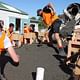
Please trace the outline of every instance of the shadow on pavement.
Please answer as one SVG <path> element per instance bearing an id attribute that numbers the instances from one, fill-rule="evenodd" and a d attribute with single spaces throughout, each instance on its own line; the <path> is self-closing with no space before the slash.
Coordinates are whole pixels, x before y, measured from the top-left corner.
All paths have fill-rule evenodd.
<path id="1" fill-rule="evenodd" d="M 36 72 L 32 72 L 32 76 L 33 80 L 36 80 Z"/>
<path id="2" fill-rule="evenodd" d="M 57 55 L 53 55 L 59 62 L 59 68 L 65 73 L 71 76 L 70 77 L 68 80 L 73 80 L 72 73 L 73 72 L 71 66 L 72 65 L 66 65 L 65 60 L 66 60 L 66 56 Z"/>
<path id="3" fill-rule="evenodd" d="M 50 43 L 50 45 L 48 42 L 47 46 L 53 48 L 58 55 L 59 53 L 59 52 L 57 48 L 57 47 Z"/>

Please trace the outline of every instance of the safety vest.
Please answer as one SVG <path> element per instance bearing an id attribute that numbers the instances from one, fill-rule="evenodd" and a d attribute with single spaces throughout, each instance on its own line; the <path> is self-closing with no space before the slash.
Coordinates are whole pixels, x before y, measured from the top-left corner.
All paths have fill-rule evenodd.
<path id="1" fill-rule="evenodd" d="M 45 13 L 44 11 L 42 15 L 44 23 L 49 27 L 49 25 L 50 27 L 52 23 L 53 23 L 58 19 L 60 18 L 54 13 Z"/>
<path id="2" fill-rule="evenodd" d="M 5 32 L 2 32 L 2 34 L 0 38 L 0 52 L 4 50 L 4 44 L 5 34 L 6 36 Z"/>
<path id="3" fill-rule="evenodd" d="M 29 27 L 25 27 L 24 29 L 24 33 L 29 33 L 30 32 L 30 28 Z"/>
<path id="4" fill-rule="evenodd" d="M 13 38 L 12 40 L 12 33 L 9 32 L 9 30 L 7 30 L 7 35 L 9 38 L 12 43 Z"/>

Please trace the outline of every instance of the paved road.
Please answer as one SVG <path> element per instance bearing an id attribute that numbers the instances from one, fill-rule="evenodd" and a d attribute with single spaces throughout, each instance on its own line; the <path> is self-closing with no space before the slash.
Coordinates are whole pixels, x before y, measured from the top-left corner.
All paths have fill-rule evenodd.
<path id="1" fill-rule="evenodd" d="M 61 66 L 61 62 L 59 54 L 58 56 L 54 48 L 50 47 L 48 47 L 48 46 L 44 44 L 41 46 L 37 46 L 37 44 L 34 44 L 30 45 L 24 45 L 23 47 L 16 49 L 16 51 L 20 56 L 20 62 L 19 66 L 15 66 L 11 64 L 8 60 L 9 59 L 5 60 L 3 59 L 8 58 L 6 54 L 5 58 L 4 56 L 2 60 L 4 60 L 4 65 L 5 63 L 4 70 L 3 68 L 6 77 L 7 77 L 8 80 L 35 80 L 36 75 L 36 71 L 37 67 L 44 67 L 45 69 L 44 80 L 69 80 L 70 74 L 69 76 L 69 71 L 65 69 L 65 68 L 62 64 Z"/>

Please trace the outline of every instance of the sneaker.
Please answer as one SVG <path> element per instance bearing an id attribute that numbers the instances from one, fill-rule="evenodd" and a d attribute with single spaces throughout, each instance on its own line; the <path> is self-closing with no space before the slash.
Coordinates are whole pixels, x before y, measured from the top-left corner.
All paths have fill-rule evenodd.
<path id="1" fill-rule="evenodd" d="M 59 54 L 63 56 L 65 55 L 64 48 L 59 48 Z"/>

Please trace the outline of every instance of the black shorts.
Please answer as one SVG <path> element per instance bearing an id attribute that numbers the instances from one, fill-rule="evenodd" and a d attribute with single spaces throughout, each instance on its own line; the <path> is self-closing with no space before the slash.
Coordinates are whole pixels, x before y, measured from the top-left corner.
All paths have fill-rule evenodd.
<path id="1" fill-rule="evenodd" d="M 51 27 L 49 27 L 51 32 L 55 33 L 59 33 L 60 27 L 62 23 L 62 21 L 58 19 L 53 23 L 52 23 Z"/>

